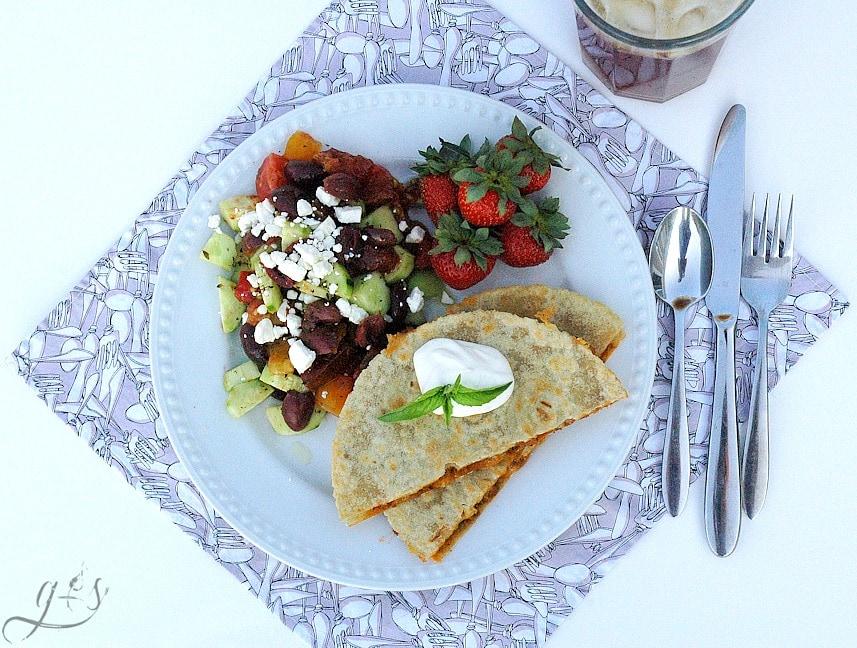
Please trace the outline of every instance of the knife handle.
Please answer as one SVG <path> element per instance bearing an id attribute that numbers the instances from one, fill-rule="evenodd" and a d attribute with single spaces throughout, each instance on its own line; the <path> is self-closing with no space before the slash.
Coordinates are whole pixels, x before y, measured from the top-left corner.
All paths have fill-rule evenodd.
<path id="1" fill-rule="evenodd" d="M 712 551 L 719 556 L 728 556 L 735 549 L 740 531 L 741 515 L 741 494 L 739 474 L 738 436 L 735 391 L 735 323 L 734 318 L 724 322 L 716 321 L 716 353 L 714 394 L 705 493 L 705 527 L 709 545 Z"/>
<path id="2" fill-rule="evenodd" d="M 663 455 L 662 474 L 663 493 L 666 507 L 671 516 L 675 517 L 679 515 L 686 503 L 689 489 L 690 473 L 689 437 L 687 415 L 684 363 L 685 339 L 685 309 L 675 309 L 675 335 L 672 383 Z"/>

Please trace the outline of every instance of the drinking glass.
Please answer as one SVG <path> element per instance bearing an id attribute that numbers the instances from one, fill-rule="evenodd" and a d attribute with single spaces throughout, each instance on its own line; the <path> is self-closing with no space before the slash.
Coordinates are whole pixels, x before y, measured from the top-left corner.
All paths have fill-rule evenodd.
<path id="1" fill-rule="evenodd" d="M 694 34 L 673 38 L 648 38 L 630 33 L 610 23 L 592 7 L 601 4 L 599 0 L 574 0 L 582 57 L 587 66 L 616 94 L 652 101 L 663 102 L 702 84 L 708 77 L 726 36 L 734 24 L 749 8 L 754 0 L 744 0 L 738 3 L 734 10 L 713 26 Z"/>

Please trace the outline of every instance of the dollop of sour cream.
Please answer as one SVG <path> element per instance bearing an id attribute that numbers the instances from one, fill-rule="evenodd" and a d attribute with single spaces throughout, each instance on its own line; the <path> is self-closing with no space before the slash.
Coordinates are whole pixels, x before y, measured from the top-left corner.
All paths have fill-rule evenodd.
<path id="1" fill-rule="evenodd" d="M 452 401 L 452 417 L 471 416 L 488 412 L 498 408 L 508 401 L 514 389 L 514 377 L 508 361 L 502 353 L 493 347 L 471 342 L 446 338 L 436 338 L 425 343 L 414 353 L 413 362 L 418 383 L 422 394 L 438 386 L 454 384 L 458 376 L 461 375 L 461 385 L 475 389 L 486 389 L 511 383 L 507 389 L 487 403 L 477 406 L 462 405 Z M 442 409 L 438 408 L 433 413 L 442 414 Z"/>

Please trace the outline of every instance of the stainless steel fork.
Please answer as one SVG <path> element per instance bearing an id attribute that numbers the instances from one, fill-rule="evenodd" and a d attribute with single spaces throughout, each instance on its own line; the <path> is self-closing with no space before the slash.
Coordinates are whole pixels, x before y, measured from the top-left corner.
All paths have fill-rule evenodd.
<path id="1" fill-rule="evenodd" d="M 759 234 L 754 243 L 756 196 L 753 196 L 750 216 L 745 225 L 741 285 L 741 294 L 758 315 L 758 337 L 754 383 L 750 404 L 750 411 L 745 434 L 742 463 L 742 491 L 744 508 L 749 518 L 753 519 L 763 506 L 767 490 L 769 466 L 768 387 L 768 359 L 767 346 L 769 315 L 787 296 L 792 274 L 794 229 L 794 197 L 790 201 L 786 224 L 782 223 L 783 197 L 778 195 L 771 241 L 768 245 L 769 197 L 766 193 Z"/>

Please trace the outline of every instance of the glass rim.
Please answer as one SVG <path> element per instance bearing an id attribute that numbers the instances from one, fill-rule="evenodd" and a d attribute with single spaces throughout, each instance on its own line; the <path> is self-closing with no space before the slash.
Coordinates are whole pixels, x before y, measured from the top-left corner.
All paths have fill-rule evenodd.
<path id="1" fill-rule="evenodd" d="M 718 23 L 711 27 L 698 33 L 683 37 L 668 39 L 658 39 L 644 37 L 627 32 L 612 25 L 596 13 L 586 0 L 574 0 L 576 8 L 595 26 L 603 32 L 621 42 L 633 47 L 655 50 L 673 50 L 700 44 L 723 33 L 737 21 L 749 8 L 755 0 L 743 0 L 736 9 Z"/>

